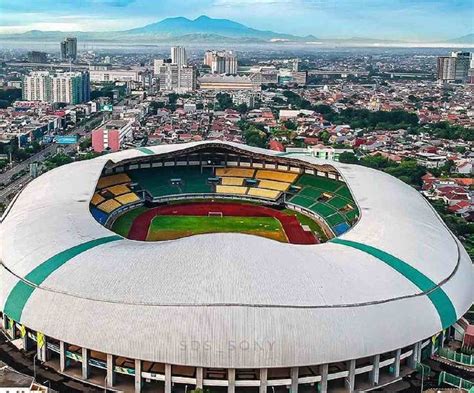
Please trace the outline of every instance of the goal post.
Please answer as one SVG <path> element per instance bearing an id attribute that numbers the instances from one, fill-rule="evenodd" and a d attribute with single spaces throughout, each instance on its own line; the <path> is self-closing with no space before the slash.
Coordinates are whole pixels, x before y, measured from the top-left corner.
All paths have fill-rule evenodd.
<path id="1" fill-rule="evenodd" d="M 211 217 L 223 217 L 223 213 L 221 212 L 208 212 L 208 216 Z"/>

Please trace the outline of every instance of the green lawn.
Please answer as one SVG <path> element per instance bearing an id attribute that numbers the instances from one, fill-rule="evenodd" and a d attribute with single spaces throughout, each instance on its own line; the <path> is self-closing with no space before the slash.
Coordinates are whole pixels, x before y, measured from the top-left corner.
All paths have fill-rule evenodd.
<path id="1" fill-rule="evenodd" d="M 132 224 L 136 217 L 148 210 L 147 208 L 142 206 L 132 210 L 126 212 L 117 218 L 113 224 L 111 229 L 118 234 L 124 237 L 127 237 Z"/>
<path id="2" fill-rule="evenodd" d="M 226 216 L 222 217 L 210 216 L 156 216 L 151 223 L 148 234 L 148 240 L 164 240 L 174 238 L 178 238 L 192 235 L 208 233 L 242 233 L 253 234 L 278 239 L 285 242 L 286 237 L 280 223 L 277 219 L 270 217 L 240 217 Z"/>
<path id="3" fill-rule="evenodd" d="M 303 214 L 290 209 L 284 209 L 283 212 L 289 215 L 295 215 L 300 223 L 303 225 L 307 225 L 313 232 L 316 232 L 321 242 L 325 242 L 328 240 L 327 236 L 320 226 L 316 221 L 309 217 Z"/>
<path id="4" fill-rule="evenodd" d="M 272 217 L 242 217 L 226 216 L 222 217 L 210 216 L 156 216 L 152 221 L 150 228 L 151 231 L 169 230 L 182 231 L 187 231 L 191 230 L 197 233 L 222 232 L 244 232 L 256 230 L 276 231 L 281 230 L 281 226 L 278 220 Z"/>

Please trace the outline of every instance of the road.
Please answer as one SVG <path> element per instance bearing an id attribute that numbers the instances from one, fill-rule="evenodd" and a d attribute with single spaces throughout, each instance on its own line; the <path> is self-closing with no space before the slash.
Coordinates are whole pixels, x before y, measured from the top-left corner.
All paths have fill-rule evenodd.
<path id="1" fill-rule="evenodd" d="M 12 168 L 0 175 L 0 184 L 4 184 L 7 186 L 0 186 L 0 202 L 3 202 L 10 198 L 8 196 L 19 191 L 27 183 L 31 180 L 29 173 L 29 164 L 36 162 L 42 162 L 50 155 L 55 153 L 59 145 L 52 143 L 37 153 L 25 160 L 19 163 Z M 91 122 L 96 121 L 98 117 L 103 117 L 102 112 L 96 116 L 90 118 L 87 122 L 80 126 L 71 130 L 68 134 L 79 134 L 79 142 L 86 133 L 85 129 Z M 68 145 L 64 145 L 63 149 L 65 153 L 68 153 L 76 149 L 77 149 L 78 143 L 76 144 Z M 17 174 L 22 172 L 25 171 L 27 172 L 13 181 L 10 179 Z"/>

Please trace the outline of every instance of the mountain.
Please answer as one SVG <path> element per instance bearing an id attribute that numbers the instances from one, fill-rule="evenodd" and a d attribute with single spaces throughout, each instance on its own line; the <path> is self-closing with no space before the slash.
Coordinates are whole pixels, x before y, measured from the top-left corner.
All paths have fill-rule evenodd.
<path id="1" fill-rule="evenodd" d="M 133 29 L 125 31 L 124 33 L 135 35 L 152 35 L 170 37 L 178 37 L 188 35 L 206 35 L 219 36 L 229 38 L 252 38 L 260 40 L 279 40 L 298 41 L 313 40 L 317 38 L 310 36 L 304 37 L 254 29 L 239 23 L 226 19 L 214 19 L 203 15 L 193 20 L 183 17 L 168 18 L 156 23 L 150 24 L 143 27 Z"/>
<path id="2" fill-rule="evenodd" d="M 461 37 L 455 38 L 448 41 L 446 42 L 462 44 L 467 44 L 474 45 L 474 33 L 472 33 Z"/>
<path id="3" fill-rule="evenodd" d="M 277 42 L 294 41 L 303 42 L 317 40 L 312 36 L 304 37 L 254 29 L 239 23 L 225 19 L 214 19 L 207 16 L 201 16 L 193 20 L 183 17 L 168 18 L 156 23 L 124 31 L 102 32 L 70 32 L 33 30 L 18 34 L 0 34 L 0 38 L 7 39 L 49 40 L 60 40 L 67 36 L 74 36 L 81 40 L 134 41 L 167 42 L 171 41 L 188 42 L 227 41 L 236 42 L 240 41 L 247 42 Z"/>

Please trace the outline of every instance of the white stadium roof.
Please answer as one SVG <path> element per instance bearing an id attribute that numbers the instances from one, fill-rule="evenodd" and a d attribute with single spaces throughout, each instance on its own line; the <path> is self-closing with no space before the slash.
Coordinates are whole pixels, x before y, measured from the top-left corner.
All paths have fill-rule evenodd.
<path id="1" fill-rule="evenodd" d="M 95 221 L 89 211 L 89 203 L 106 162 L 146 156 L 151 151 L 156 154 L 178 151 L 192 146 L 218 144 L 274 156 L 276 152 L 223 142 L 200 142 L 125 151 L 67 165 L 42 175 L 23 190 L 0 225 L 0 281 L 0 301 L 4 308 L 10 307 L 21 323 L 48 336 L 83 347 L 131 358 L 174 364 L 210 367 L 249 368 L 311 365 L 364 357 L 404 347 L 436 333 L 462 316 L 473 301 L 472 261 L 427 202 L 415 190 L 389 175 L 364 167 L 320 160 L 304 155 L 284 155 L 304 162 L 333 165 L 348 184 L 361 212 L 360 222 L 334 242 L 317 245 L 294 245 L 243 234 L 209 234 L 162 242 L 139 242 L 121 238 Z M 13 290 L 20 294 L 11 300 Z"/>

